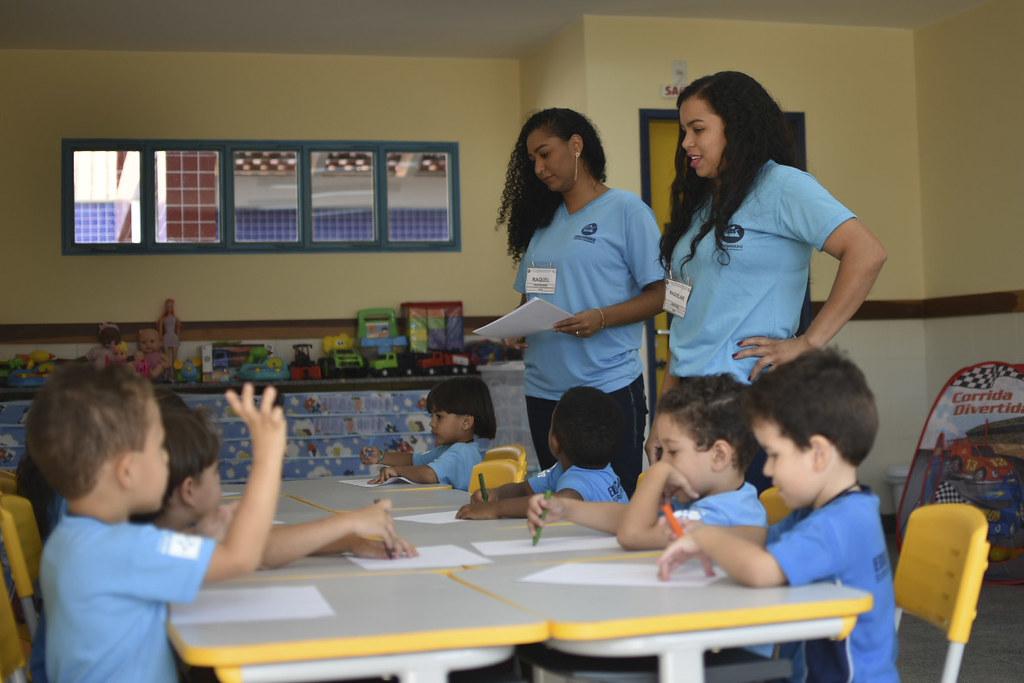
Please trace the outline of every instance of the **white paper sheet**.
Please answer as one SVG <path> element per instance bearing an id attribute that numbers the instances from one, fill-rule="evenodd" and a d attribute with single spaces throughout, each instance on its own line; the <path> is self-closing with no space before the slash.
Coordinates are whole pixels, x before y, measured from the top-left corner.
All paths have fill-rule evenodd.
<path id="1" fill-rule="evenodd" d="M 500 340 L 507 338 L 517 338 L 551 329 L 554 323 L 569 318 L 572 314 L 544 300 L 535 298 L 498 319 L 475 330 L 474 333 L 486 338 Z"/>
<path id="2" fill-rule="evenodd" d="M 397 517 L 393 518 L 397 521 L 404 521 L 428 524 L 445 524 L 459 522 L 465 522 L 469 520 L 456 519 L 457 510 L 450 510 L 441 512 L 427 513 Z"/>
<path id="3" fill-rule="evenodd" d="M 422 546 L 417 548 L 420 556 L 411 558 L 381 559 L 372 559 L 352 557 L 347 559 L 368 570 L 391 570 L 456 567 L 466 565 L 490 564 L 491 560 L 456 545 L 438 545 L 436 546 Z"/>
<path id="4" fill-rule="evenodd" d="M 676 570 L 669 581 L 660 581 L 657 576 L 657 566 L 651 563 L 567 563 L 548 568 L 522 578 L 519 581 L 565 585 L 636 587 L 704 587 L 724 577 L 723 571 L 716 567 L 714 576 L 707 577 L 699 561 L 694 560 L 685 564 Z"/>
<path id="5" fill-rule="evenodd" d="M 226 589 L 202 590 L 194 602 L 187 604 L 175 604 L 171 606 L 171 620 L 175 625 L 246 622 L 323 618 L 335 615 L 333 610 L 315 586 L 268 586 L 250 589 Z"/>
<path id="6" fill-rule="evenodd" d="M 413 484 L 417 483 L 410 480 L 404 477 L 394 477 L 381 483 L 372 483 L 368 480 L 350 479 L 343 479 L 338 481 L 341 483 L 348 484 L 354 486 L 366 488 L 375 488 L 381 486 L 396 484 Z"/>
<path id="7" fill-rule="evenodd" d="M 590 550 L 621 549 L 615 537 L 567 537 L 545 538 L 543 534 L 538 544 L 534 547 L 531 537 L 507 541 L 475 542 L 471 544 L 481 553 L 488 556 L 496 556 Z"/>

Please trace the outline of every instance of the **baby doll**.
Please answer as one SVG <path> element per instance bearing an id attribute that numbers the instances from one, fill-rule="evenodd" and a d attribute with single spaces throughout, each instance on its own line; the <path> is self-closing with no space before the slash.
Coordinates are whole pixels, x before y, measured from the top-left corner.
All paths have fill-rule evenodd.
<path id="1" fill-rule="evenodd" d="M 99 324 L 98 335 L 98 345 L 90 349 L 86 355 L 86 359 L 98 369 L 102 369 L 110 364 L 114 355 L 114 347 L 122 342 L 120 331 L 116 324 L 103 322 Z"/>
<path id="2" fill-rule="evenodd" d="M 157 329 L 149 328 L 138 330 L 137 337 L 138 350 L 136 354 L 136 360 L 146 362 L 141 372 L 152 380 L 159 380 L 164 378 L 167 370 L 170 366 L 166 355 L 162 350 L 162 340 Z"/>

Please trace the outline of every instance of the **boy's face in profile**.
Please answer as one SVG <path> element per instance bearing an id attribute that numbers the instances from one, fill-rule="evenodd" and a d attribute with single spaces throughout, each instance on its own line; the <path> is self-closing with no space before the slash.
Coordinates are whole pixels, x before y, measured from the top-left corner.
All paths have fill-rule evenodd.
<path id="1" fill-rule="evenodd" d="M 222 497 L 221 483 L 219 471 L 219 462 L 215 461 L 201 472 L 197 477 L 193 478 L 193 507 L 199 520 L 214 513 L 220 505 Z"/>
<path id="2" fill-rule="evenodd" d="M 777 487 L 786 505 L 791 509 L 805 508 L 813 504 L 821 488 L 821 474 L 815 471 L 813 460 L 813 448 L 801 449 L 790 439 L 784 436 L 776 423 L 769 420 L 755 420 L 752 425 L 752 430 L 757 441 L 767 453 L 767 457 L 763 473 L 772 479 L 773 485 Z"/>
<path id="3" fill-rule="evenodd" d="M 164 447 L 165 432 L 158 408 L 155 400 L 151 400 L 147 411 L 148 423 L 143 449 L 135 453 L 136 466 L 139 470 L 138 487 L 136 491 L 137 509 L 131 511 L 134 513 L 145 513 L 158 511 L 161 507 L 169 476 L 167 452 Z"/>
<path id="4" fill-rule="evenodd" d="M 668 415 L 662 414 L 655 419 L 655 430 L 662 449 L 662 458 L 687 478 L 690 483 L 699 490 L 706 488 L 706 482 L 712 470 L 711 466 L 712 452 L 708 450 L 700 450 L 690 431 Z"/>

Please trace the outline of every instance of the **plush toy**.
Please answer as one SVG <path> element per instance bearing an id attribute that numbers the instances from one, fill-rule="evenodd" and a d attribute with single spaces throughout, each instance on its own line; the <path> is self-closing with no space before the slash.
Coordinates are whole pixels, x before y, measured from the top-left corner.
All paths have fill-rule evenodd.
<path id="1" fill-rule="evenodd" d="M 109 365 L 114 354 L 114 348 L 117 344 L 122 343 L 121 334 L 117 324 L 104 322 L 99 324 L 98 333 L 98 345 L 90 349 L 85 358 L 99 370 Z"/>
<path id="2" fill-rule="evenodd" d="M 137 337 L 136 368 L 140 373 L 155 381 L 165 379 L 171 366 L 167 357 L 163 350 L 162 341 L 158 331 L 152 328 L 146 328 L 138 330 Z"/>
<path id="3" fill-rule="evenodd" d="M 157 321 L 156 326 L 158 333 L 162 339 L 163 350 L 166 354 L 168 366 L 173 367 L 176 359 L 182 322 L 177 317 L 175 311 L 175 300 L 169 298 L 165 300 L 163 313 Z"/>

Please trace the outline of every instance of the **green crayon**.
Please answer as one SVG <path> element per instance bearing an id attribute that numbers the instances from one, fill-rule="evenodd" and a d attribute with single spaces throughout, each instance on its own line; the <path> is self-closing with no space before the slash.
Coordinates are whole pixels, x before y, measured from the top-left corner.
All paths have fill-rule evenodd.
<path id="1" fill-rule="evenodd" d="M 538 526 L 532 538 L 532 545 L 536 546 L 539 541 L 543 527 Z M 553 492 L 549 489 L 544 494 L 544 499 L 549 500 L 552 498 Z M 541 519 L 542 521 L 546 520 L 548 510 L 545 508 L 541 514 Z"/>
<path id="2" fill-rule="evenodd" d="M 485 482 L 485 478 L 483 472 L 479 472 L 478 475 L 479 488 L 481 496 L 483 502 L 488 502 L 489 496 Z"/>

